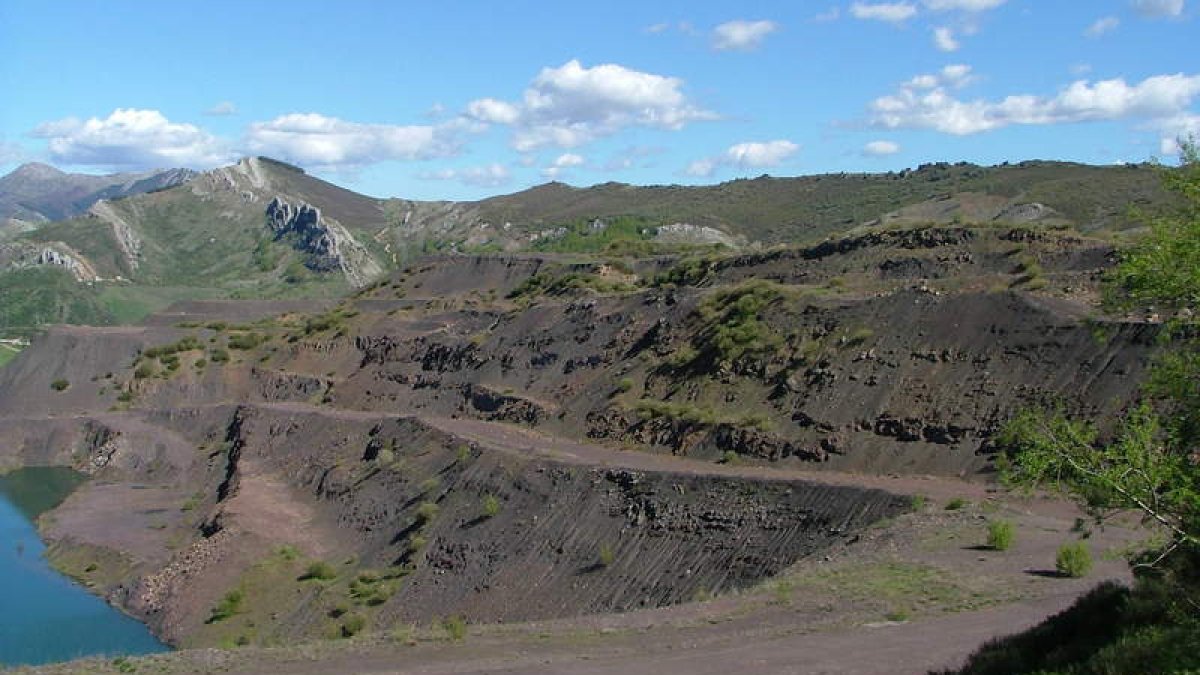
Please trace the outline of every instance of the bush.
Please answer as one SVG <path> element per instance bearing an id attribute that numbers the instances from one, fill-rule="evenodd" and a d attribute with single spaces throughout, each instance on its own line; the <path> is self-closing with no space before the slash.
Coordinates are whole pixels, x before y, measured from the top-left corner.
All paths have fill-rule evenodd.
<path id="1" fill-rule="evenodd" d="M 51 389 L 60 392 L 66 390 L 70 386 L 68 380 L 64 379 L 55 379 L 50 385 Z"/>
<path id="2" fill-rule="evenodd" d="M 312 580 L 324 581 L 333 579 L 337 576 L 336 571 L 329 563 L 322 561 L 318 561 L 310 564 L 303 575 L 299 577 L 299 581 Z"/>
<path id="3" fill-rule="evenodd" d="M 341 625 L 340 633 L 343 638 L 350 638 L 362 631 L 366 626 L 366 618 L 359 614 L 353 614 L 347 616 Z"/>
<path id="4" fill-rule="evenodd" d="M 1012 522 L 1005 520 L 995 520 L 989 522 L 988 529 L 987 546 L 992 549 L 998 551 L 1004 551 L 1009 549 L 1013 542 L 1015 534 L 1015 527 Z"/>
<path id="5" fill-rule="evenodd" d="M 484 516 L 488 518 L 491 518 L 499 514 L 501 507 L 499 499 L 493 495 L 489 494 L 484 497 L 482 505 Z"/>
<path id="6" fill-rule="evenodd" d="M 600 566 L 605 567 L 611 566 L 615 560 L 615 552 L 611 545 L 606 543 L 602 543 L 599 548 L 598 559 Z"/>
<path id="7" fill-rule="evenodd" d="M 244 592 L 238 588 L 227 593 L 212 610 L 212 613 L 206 623 L 210 624 L 225 620 L 240 612 L 242 608 L 242 604 L 244 600 Z"/>
<path id="8" fill-rule="evenodd" d="M 448 638 L 453 641 L 460 641 L 464 639 L 466 634 L 466 621 L 460 616 L 452 616 L 447 618 L 441 623 L 447 634 Z"/>
<path id="9" fill-rule="evenodd" d="M 945 506 L 945 510 L 961 510 L 967 505 L 967 501 L 961 497 L 955 497 L 948 502 Z"/>
<path id="10" fill-rule="evenodd" d="M 435 518 L 439 511 L 439 506 L 435 503 L 430 501 L 421 502 L 417 512 L 418 518 L 422 523 L 429 523 Z"/>
<path id="11" fill-rule="evenodd" d="M 255 348 L 265 341 L 264 337 L 257 333 L 250 332 L 232 335 L 228 339 L 227 344 L 229 349 L 247 351 Z"/>
<path id="12" fill-rule="evenodd" d="M 1089 549 L 1083 541 L 1064 543 L 1058 550 L 1056 555 L 1055 566 L 1059 574 L 1072 578 L 1082 578 L 1092 570 L 1093 562 Z"/>
<path id="13" fill-rule="evenodd" d="M 146 379 L 154 376 L 156 371 L 156 370 L 152 363 L 148 362 L 142 362 L 135 370 L 133 374 L 135 379 Z"/>

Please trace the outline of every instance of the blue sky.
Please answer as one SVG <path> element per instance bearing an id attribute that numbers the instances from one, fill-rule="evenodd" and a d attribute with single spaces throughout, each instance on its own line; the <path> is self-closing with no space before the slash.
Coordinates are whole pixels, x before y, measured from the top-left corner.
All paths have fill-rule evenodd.
<path id="1" fill-rule="evenodd" d="M 322 177 L 370 194 L 421 199 L 468 199 L 509 192 L 554 179 L 581 186 L 602 182 L 702 184 L 744 176 L 894 170 L 936 160 L 986 163 L 1053 158 L 1102 164 L 1170 157 L 1177 135 L 1200 132 L 1200 59 L 1196 0 L 899 0 L 751 2 L 440 2 L 436 3 L 269 1 L 178 3 L 5 0 L 0 9 L 0 172 L 35 159 L 86 173 L 183 165 L 204 170 L 255 153 L 291 161 Z"/>

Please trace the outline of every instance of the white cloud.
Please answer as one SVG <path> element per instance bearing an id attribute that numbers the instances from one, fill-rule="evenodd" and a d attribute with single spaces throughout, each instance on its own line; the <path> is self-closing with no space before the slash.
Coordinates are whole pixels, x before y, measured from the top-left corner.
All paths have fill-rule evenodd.
<path id="1" fill-rule="evenodd" d="M 1157 127 L 1162 136 L 1160 140 L 1160 153 L 1166 155 L 1178 155 L 1181 151 L 1179 139 L 1195 138 L 1200 137 L 1200 114 L 1182 112 L 1182 113 L 1157 121 Z"/>
<path id="2" fill-rule="evenodd" d="M 117 109 L 104 119 L 93 117 L 83 121 L 71 118 L 41 124 L 31 134 L 36 137 L 47 139 L 51 159 L 62 164 L 118 168 L 183 167 L 206 168 L 227 162 L 233 157 L 221 141 L 193 124 L 171 123 L 159 110 Z"/>
<path id="3" fill-rule="evenodd" d="M 700 108 L 687 99 L 682 90 L 683 82 L 677 78 L 632 70 L 616 64 L 603 64 L 588 68 L 575 59 L 557 68 L 544 68 L 525 91 L 522 102 L 511 103 L 490 99 L 480 99 L 468 105 L 468 115 L 478 119 L 510 125 L 514 129 L 512 144 L 519 152 L 528 152 L 544 146 L 578 147 L 598 138 L 612 135 L 626 128 L 638 126 L 677 131 L 693 121 L 716 119 L 716 115 Z"/>
<path id="4" fill-rule="evenodd" d="M 315 113 L 293 113 L 280 116 L 270 121 L 252 123 L 247 132 L 246 144 L 252 152 L 278 157 L 306 166 L 336 168 L 349 168 L 389 160 L 417 160 L 454 155 L 458 149 L 456 135 L 459 128 L 452 124 L 439 126 L 423 125 L 405 126 L 351 122 Z"/>
<path id="5" fill-rule="evenodd" d="M 905 2 L 889 3 L 872 3 L 854 2 L 850 8 L 850 14 L 858 19 L 882 21 L 892 23 L 899 23 L 911 18 L 917 14 L 917 7 L 913 4 Z"/>
<path id="6" fill-rule="evenodd" d="M 947 52 L 952 52 L 960 49 L 960 43 L 955 39 L 953 31 L 949 27 L 939 26 L 934 29 L 934 44 L 940 51 Z"/>
<path id="7" fill-rule="evenodd" d="M 671 28 L 671 24 L 667 22 L 661 22 L 645 27 L 644 32 L 651 34 L 659 34 L 665 32 Z"/>
<path id="8" fill-rule="evenodd" d="M 1008 0 L 923 0 L 923 4 L 932 11 L 952 11 L 981 12 L 994 9 L 1004 4 Z"/>
<path id="9" fill-rule="evenodd" d="M 520 118 L 520 111 L 515 105 L 492 98 L 485 98 L 469 102 L 466 113 L 473 118 L 486 123 L 507 124 L 514 124 Z"/>
<path id="10" fill-rule="evenodd" d="M 511 173 L 507 167 L 498 163 L 492 163 L 487 165 L 457 169 L 444 169 L 419 174 L 418 177 L 428 180 L 435 180 L 456 181 L 462 184 L 475 187 L 497 187 L 508 184 L 511 180 Z"/>
<path id="11" fill-rule="evenodd" d="M 572 153 L 565 153 L 554 159 L 553 166 L 562 168 L 575 167 L 585 164 L 585 159 L 580 155 Z"/>
<path id="12" fill-rule="evenodd" d="M 0 138 L 0 165 L 16 163 L 22 160 L 25 156 L 25 151 L 19 144 L 13 143 Z"/>
<path id="13" fill-rule="evenodd" d="M 689 176 L 700 177 L 710 177 L 715 171 L 718 164 L 716 159 L 706 158 L 692 161 L 684 170 L 684 173 Z"/>
<path id="14" fill-rule="evenodd" d="M 734 167 L 742 169 L 759 169 L 775 167 L 798 152 L 800 146 L 788 140 L 780 139 L 763 142 L 744 142 L 733 145 L 720 155 L 693 161 L 683 170 L 686 175 L 700 177 L 709 177 L 720 167 Z"/>
<path id="15" fill-rule="evenodd" d="M 569 169 L 585 164 L 585 158 L 580 155 L 573 153 L 565 153 L 560 155 L 547 167 L 542 170 L 541 174 L 547 178 L 556 179 L 567 173 Z"/>
<path id="16" fill-rule="evenodd" d="M 712 42 L 714 49 L 748 51 L 758 48 L 769 34 L 777 30 L 778 26 L 774 22 L 766 20 L 749 21 L 745 20 L 735 20 L 717 25 L 713 32 Z"/>
<path id="17" fill-rule="evenodd" d="M 881 140 L 867 142 L 863 149 L 863 154 L 868 156 L 877 157 L 892 155 L 898 153 L 901 149 L 899 145 L 893 141 Z"/>
<path id="18" fill-rule="evenodd" d="M 1114 16 L 1106 16 L 1098 19 L 1091 24 L 1084 30 L 1084 35 L 1091 38 L 1097 38 L 1116 29 L 1120 22 L 1118 18 Z"/>
<path id="19" fill-rule="evenodd" d="M 1153 18 L 1169 17 L 1174 18 L 1182 15 L 1184 8 L 1184 0 L 1132 0 L 1131 4 L 1135 10 L 1144 17 Z"/>
<path id="20" fill-rule="evenodd" d="M 896 93 L 878 98 L 870 104 L 872 124 L 886 128 L 923 128 L 956 135 L 974 134 L 1014 125 L 1038 125 L 1122 119 L 1164 120 L 1183 113 L 1200 93 L 1200 75 L 1188 76 L 1181 74 L 1154 76 L 1132 85 L 1120 79 L 1092 82 L 1078 79 L 1051 98 L 1027 94 L 1011 95 L 997 101 L 979 99 L 968 101 L 958 99 L 949 90 L 955 83 L 969 77 L 969 69 L 964 66 L 948 74 L 945 68 L 940 76 L 919 76 L 903 84 Z"/>
<path id="21" fill-rule="evenodd" d="M 237 114 L 237 109 L 235 104 L 229 101 L 221 101 L 205 111 L 205 115 L 214 116 L 229 116 Z"/>
<path id="22" fill-rule="evenodd" d="M 776 166 L 786 159 L 795 154 L 799 149 L 799 145 L 787 140 L 775 140 L 766 142 L 747 142 L 734 145 L 725 152 L 729 164 L 745 168 L 766 168 Z"/>

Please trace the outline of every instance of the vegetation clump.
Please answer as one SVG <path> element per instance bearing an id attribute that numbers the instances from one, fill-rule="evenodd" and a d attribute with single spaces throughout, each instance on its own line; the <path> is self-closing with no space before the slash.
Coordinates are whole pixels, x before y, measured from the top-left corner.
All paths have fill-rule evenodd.
<path id="1" fill-rule="evenodd" d="M 1091 570 L 1093 563 L 1090 552 L 1085 542 L 1079 541 L 1063 544 L 1056 553 L 1055 567 L 1057 572 L 1064 576 L 1074 578 L 1081 578 L 1087 575 Z"/>
<path id="2" fill-rule="evenodd" d="M 993 520 L 988 523 L 987 546 L 992 549 L 998 551 L 1007 551 L 1011 546 L 1015 537 L 1015 526 L 1011 521 L 1003 520 Z"/>
<path id="3" fill-rule="evenodd" d="M 337 575 L 336 571 L 332 565 L 323 561 L 317 561 L 312 563 L 307 567 L 305 572 L 300 576 L 298 580 L 303 581 L 310 580 L 325 581 L 334 579 Z"/>
<path id="4" fill-rule="evenodd" d="M 227 592 L 213 609 L 211 614 L 206 623 L 211 624 L 223 621 L 241 612 L 243 603 L 245 599 L 245 593 L 240 589 L 235 589 Z"/>
<path id="5" fill-rule="evenodd" d="M 700 354 L 707 354 L 719 363 L 730 364 L 748 355 L 757 355 L 774 351 L 782 345 L 784 338 L 763 320 L 765 311 L 785 297 L 785 291 L 779 284 L 761 280 L 752 280 L 731 288 L 718 291 L 704 300 L 697 311 L 706 325 L 699 333 L 693 344 Z"/>

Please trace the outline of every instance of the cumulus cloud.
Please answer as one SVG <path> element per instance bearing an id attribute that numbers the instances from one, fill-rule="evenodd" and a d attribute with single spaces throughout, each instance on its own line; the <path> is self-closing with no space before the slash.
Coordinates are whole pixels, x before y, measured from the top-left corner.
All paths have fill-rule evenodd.
<path id="1" fill-rule="evenodd" d="M 952 52 L 960 49 L 960 43 L 955 39 L 953 31 L 949 27 L 939 26 L 934 29 L 934 43 L 937 49 L 944 52 Z"/>
<path id="2" fill-rule="evenodd" d="M 1119 19 L 1114 16 L 1106 16 L 1098 19 L 1088 26 L 1084 32 L 1085 36 L 1092 38 L 1097 38 L 1116 29 L 1119 25 Z"/>
<path id="3" fill-rule="evenodd" d="M 994 9 L 1004 4 L 1008 0 L 923 0 L 923 4 L 932 11 L 950 11 L 981 12 Z"/>
<path id="4" fill-rule="evenodd" d="M 779 27 L 774 22 L 766 20 L 749 21 L 745 20 L 734 20 L 719 25 L 714 29 L 712 39 L 713 48 L 722 51 L 730 50 L 749 51 L 758 48 L 769 34 L 775 31 Z"/>
<path id="5" fill-rule="evenodd" d="M 1039 125 L 1120 119 L 1165 120 L 1184 113 L 1200 92 L 1200 75 L 1189 76 L 1181 74 L 1153 76 L 1134 84 L 1118 79 L 1098 81 L 1077 80 L 1050 97 L 1027 94 L 1010 95 L 1000 100 L 961 100 L 951 90 L 969 80 L 969 68 L 963 66 L 950 73 L 918 76 L 901 85 L 896 93 L 877 98 L 870 105 L 872 123 L 878 127 L 929 129 L 956 135 L 968 135 L 1015 125 Z"/>
<path id="6" fill-rule="evenodd" d="M 107 118 L 93 117 L 83 121 L 73 118 L 43 123 L 33 130 L 32 135 L 47 140 L 51 159 L 62 164 L 115 168 L 141 169 L 164 166 L 206 168 L 227 162 L 233 157 L 220 140 L 194 125 L 171 122 L 158 110 L 123 108 L 114 110 Z"/>
<path id="7" fill-rule="evenodd" d="M 1184 8 L 1184 0 L 1133 0 L 1131 3 L 1135 11 L 1144 17 L 1153 18 L 1174 18 L 1182 15 Z"/>
<path id="8" fill-rule="evenodd" d="M 885 3 L 874 3 L 854 2 L 850 8 L 850 14 L 856 18 L 866 20 L 874 20 L 892 23 L 898 23 L 908 20 L 917 14 L 918 10 L 916 5 L 907 2 Z"/>
<path id="9" fill-rule="evenodd" d="M 891 155 L 898 153 L 901 150 L 900 145 L 892 141 L 882 140 L 876 140 L 867 143 L 863 149 L 863 155 L 874 157 L 879 157 Z"/>
<path id="10" fill-rule="evenodd" d="M 459 128 L 454 125 L 416 125 L 406 126 L 350 122 L 316 113 L 290 113 L 269 121 L 252 123 L 247 131 L 246 144 L 252 152 L 281 158 L 306 166 L 334 168 L 350 168 L 390 160 L 420 160 L 455 155 L 459 147 L 457 136 Z"/>
<path id="11" fill-rule="evenodd" d="M 741 169 L 759 169 L 775 167 L 798 152 L 800 146 L 788 140 L 780 139 L 763 142 L 744 142 L 733 145 L 720 155 L 693 161 L 685 168 L 684 173 L 689 176 L 704 177 L 710 176 L 720 167 L 735 167 Z"/>
<path id="12" fill-rule="evenodd" d="M 487 98 L 470 102 L 466 115 L 482 122 L 508 125 L 513 128 L 512 146 L 522 153 L 548 146 L 567 148 L 578 147 L 599 138 L 612 135 L 626 128 L 639 126 L 676 131 L 695 121 L 716 119 L 716 115 L 695 105 L 682 93 L 683 81 L 677 78 L 637 71 L 613 63 L 586 67 L 577 60 L 572 60 L 556 68 L 544 68 L 525 91 L 522 101 L 516 103 Z"/>
<path id="13" fill-rule="evenodd" d="M 541 171 L 542 175 L 548 178 L 556 179 L 565 174 L 569 169 L 583 165 L 586 162 L 583 156 L 573 153 L 565 153 L 560 155 L 548 166 Z"/>
<path id="14" fill-rule="evenodd" d="M 1156 125 L 1161 135 L 1160 144 L 1160 153 L 1166 155 L 1177 155 L 1181 152 L 1180 139 L 1200 138 L 1200 114 L 1182 112 L 1176 115 L 1156 121 Z"/>
<path id="15" fill-rule="evenodd" d="M 235 104 L 229 101 L 221 101 L 205 111 L 204 115 L 215 116 L 229 116 L 237 114 L 237 109 Z"/>
<path id="16" fill-rule="evenodd" d="M 515 105 L 492 98 L 485 98 L 469 102 L 466 113 L 473 118 L 486 123 L 505 124 L 513 124 L 520 118 L 520 110 Z"/>
<path id="17" fill-rule="evenodd" d="M 508 184 L 511 180 L 511 173 L 507 167 L 498 163 L 492 163 L 487 165 L 457 169 L 450 168 L 418 174 L 421 179 L 434 180 L 454 181 L 473 187 L 498 187 Z"/>

